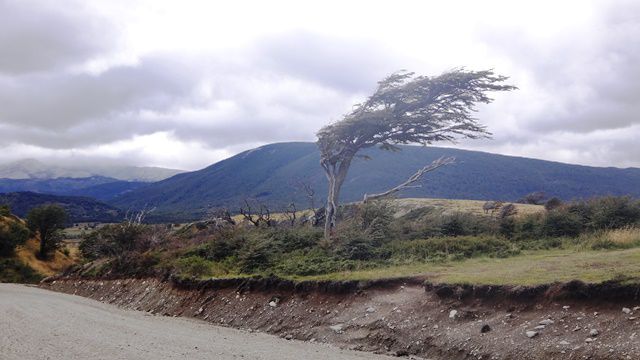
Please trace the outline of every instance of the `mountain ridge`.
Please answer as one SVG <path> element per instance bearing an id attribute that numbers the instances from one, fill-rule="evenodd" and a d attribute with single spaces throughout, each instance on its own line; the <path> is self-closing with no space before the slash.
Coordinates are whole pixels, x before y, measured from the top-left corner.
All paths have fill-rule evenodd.
<path id="1" fill-rule="evenodd" d="M 87 166 L 73 165 L 69 166 L 48 164 L 35 159 L 24 159 L 4 164 L 0 164 L 0 179 L 22 180 L 70 178 L 88 178 L 98 176 L 112 178 L 116 180 L 128 181 L 151 182 L 159 181 L 165 179 L 182 172 L 181 170 L 147 166 L 147 167 L 126 166 L 114 165 L 101 165 Z"/>
<path id="2" fill-rule="evenodd" d="M 423 188 L 407 189 L 399 197 L 425 197 L 459 199 L 514 201 L 531 192 L 540 191 L 566 200 L 601 195 L 623 195 L 640 196 L 640 168 L 605 168 L 572 164 L 459 149 L 435 147 L 401 146 L 401 151 L 392 153 L 376 149 L 367 149 L 361 154 L 370 156 L 372 160 L 355 159 L 341 191 L 341 201 L 361 200 L 364 194 L 383 191 L 402 182 L 418 169 L 442 156 L 455 156 L 457 162 L 426 175 Z M 155 206 L 157 217 L 195 218 L 202 215 L 209 207 L 237 208 L 245 198 L 255 198 L 276 209 L 292 202 L 298 203 L 300 207 L 306 205 L 306 194 L 295 186 L 297 182 L 304 181 L 316 190 L 317 205 L 321 205 L 326 193 L 326 179 L 319 164 L 319 154 L 315 143 L 291 142 L 271 144 L 248 150 L 199 170 L 180 174 L 118 196 L 110 203 L 117 207 L 131 209 Z"/>

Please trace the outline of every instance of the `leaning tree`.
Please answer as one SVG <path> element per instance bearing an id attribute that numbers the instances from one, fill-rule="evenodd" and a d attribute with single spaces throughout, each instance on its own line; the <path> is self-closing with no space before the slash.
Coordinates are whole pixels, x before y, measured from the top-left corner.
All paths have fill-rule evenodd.
<path id="1" fill-rule="evenodd" d="M 355 105 L 352 111 L 344 116 L 342 120 L 326 126 L 319 130 L 317 144 L 321 153 L 321 163 L 329 182 L 328 196 L 326 205 L 325 238 L 331 237 L 335 225 L 337 208 L 340 191 L 352 161 L 362 149 L 377 146 L 384 150 L 398 150 L 397 144 L 419 144 L 426 145 L 440 141 L 454 141 L 459 138 L 478 138 L 489 137 L 490 133 L 477 120 L 473 115 L 476 110 L 475 105 L 479 103 L 490 103 L 493 99 L 486 94 L 491 91 L 510 91 L 516 87 L 503 84 L 507 77 L 494 74 L 492 70 L 480 71 L 469 71 L 462 69 L 456 69 L 435 77 L 418 76 L 410 72 L 399 72 L 391 75 L 378 83 L 377 90 L 365 102 Z M 384 195 L 395 191 L 416 180 L 424 173 L 451 162 L 452 159 L 440 159 L 419 171 L 404 184 L 380 195 Z"/>

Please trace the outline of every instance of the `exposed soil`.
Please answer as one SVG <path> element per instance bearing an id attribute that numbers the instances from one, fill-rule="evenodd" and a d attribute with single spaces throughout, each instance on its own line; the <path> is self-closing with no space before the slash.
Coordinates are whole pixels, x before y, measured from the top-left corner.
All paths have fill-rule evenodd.
<path id="1" fill-rule="evenodd" d="M 280 335 L 285 338 L 333 344 L 345 348 L 395 355 L 437 359 L 640 359 L 640 307 L 638 287 L 612 283 L 589 285 L 578 282 L 532 287 L 435 285 L 422 283 L 421 279 L 400 279 L 369 282 L 294 282 L 275 279 L 243 279 L 196 281 L 169 279 L 125 279 L 95 280 L 67 277 L 46 281 L 42 286 L 53 290 L 85 296 L 124 307 L 161 315 L 199 318 L 220 325 Z"/>

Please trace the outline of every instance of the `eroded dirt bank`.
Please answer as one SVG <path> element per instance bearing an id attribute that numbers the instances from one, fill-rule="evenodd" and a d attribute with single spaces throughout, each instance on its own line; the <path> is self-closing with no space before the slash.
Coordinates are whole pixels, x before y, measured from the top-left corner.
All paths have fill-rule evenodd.
<path id="1" fill-rule="evenodd" d="M 640 359 L 640 312 L 637 288 L 615 284 L 587 285 L 577 282 L 560 285 L 532 287 L 478 287 L 423 284 L 420 279 L 402 279 L 371 282 L 309 282 L 297 283 L 275 279 L 241 279 L 210 281 L 181 281 L 170 279 L 128 279 L 94 280 L 71 278 L 59 278 L 42 284 L 45 288 L 88 297 L 127 308 L 145 311 L 159 315 L 194 317 L 220 325 L 276 334 L 289 339 L 331 343 L 341 347 L 379 353 L 441 359 Z"/>

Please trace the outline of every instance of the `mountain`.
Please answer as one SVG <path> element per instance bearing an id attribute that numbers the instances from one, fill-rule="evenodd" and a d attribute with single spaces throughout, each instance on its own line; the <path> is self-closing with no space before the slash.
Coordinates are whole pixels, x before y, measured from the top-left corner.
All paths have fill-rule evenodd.
<path id="1" fill-rule="evenodd" d="M 72 178 L 38 179 L 0 179 L 0 193 L 19 192 L 23 191 L 58 195 L 87 196 L 103 201 L 110 200 L 117 196 L 146 185 L 148 183 L 135 181 L 124 181 L 106 177 L 95 176 L 84 178 Z"/>
<path id="2" fill-rule="evenodd" d="M 402 191 L 400 197 L 424 197 L 485 200 L 494 199 L 514 201 L 531 192 L 539 191 L 565 199 L 583 198 L 598 195 L 625 195 L 640 196 L 640 169 L 634 168 L 624 169 L 581 166 L 548 161 L 447 148 L 410 146 L 402 146 L 400 152 L 389 152 L 371 148 L 361 154 L 370 156 L 371 160 L 355 159 L 341 193 L 342 201 L 361 200 L 364 194 L 383 191 L 404 181 L 419 168 L 442 156 L 456 156 L 456 163 L 426 175 L 422 187 Z M 198 171 L 183 173 L 129 192 L 109 202 L 118 208 L 131 209 L 155 207 L 154 216 L 158 219 L 192 219 L 202 215 L 206 208 L 223 206 L 235 211 L 245 198 L 255 198 L 276 210 L 293 201 L 301 208 L 308 205 L 305 193 L 297 188 L 296 183 L 302 180 L 315 189 L 318 206 L 324 200 L 327 185 L 325 176 L 319 164 L 319 154 L 315 143 L 297 143 L 271 144 L 244 152 Z"/>
<path id="3" fill-rule="evenodd" d="M 29 192 L 17 192 L 13 193 L 0 194 L 0 205 L 6 204 L 10 206 L 11 212 L 20 217 L 25 217 L 28 212 L 33 208 L 45 204 L 58 204 L 66 210 L 69 222 L 75 223 L 80 222 L 116 222 L 121 220 L 123 216 L 122 211 L 106 204 L 87 197 L 67 196 L 61 196 L 46 194 L 40 194 Z"/>
<path id="4" fill-rule="evenodd" d="M 165 179 L 182 172 L 181 170 L 170 169 L 154 167 L 113 166 L 105 165 L 83 166 L 74 165 L 66 166 L 47 164 L 40 161 L 32 159 L 26 159 L 6 164 L 0 165 L 0 179 L 43 179 L 76 178 L 105 177 L 126 181 L 151 182 Z"/>

